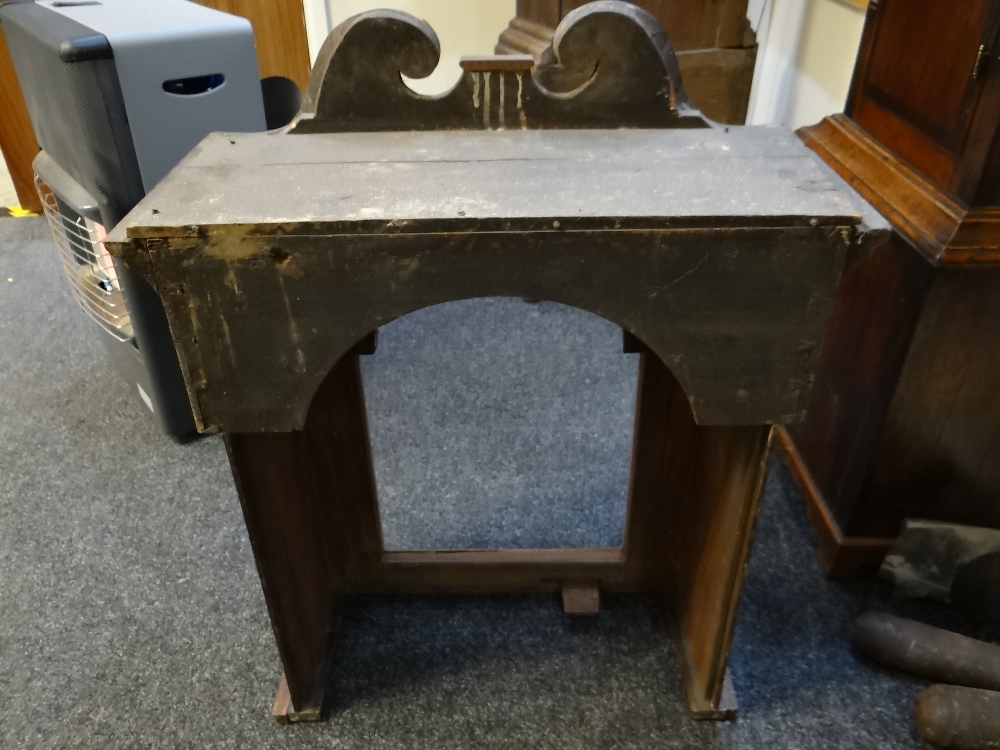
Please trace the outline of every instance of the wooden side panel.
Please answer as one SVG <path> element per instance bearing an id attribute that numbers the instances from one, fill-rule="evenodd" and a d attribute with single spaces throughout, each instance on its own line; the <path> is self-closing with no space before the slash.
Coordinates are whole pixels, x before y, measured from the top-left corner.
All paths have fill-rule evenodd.
<path id="1" fill-rule="evenodd" d="M 786 428 L 820 495 L 814 502 L 827 508 L 845 534 L 863 533 L 851 523 L 862 487 L 869 471 L 892 395 L 919 315 L 931 270 L 930 263 L 896 234 L 891 241 L 850 262 L 840 284 L 821 352 L 805 420 Z M 867 528 L 862 535 L 870 535 L 875 531 Z"/>
<path id="2" fill-rule="evenodd" d="M 867 95 L 908 121 L 918 125 L 922 131 L 944 145 L 953 143 L 956 131 L 961 131 L 973 82 L 972 75 L 989 0 L 964 0 L 961 13 L 956 13 L 953 3 L 941 0 L 927 0 L 917 3 L 900 0 L 884 0 L 876 31 L 877 37 L 867 67 L 865 90 Z"/>
<path id="3" fill-rule="evenodd" d="M 698 427 L 696 431 L 692 487 L 689 496 L 677 506 L 670 544 L 673 563 L 670 576 L 673 602 L 683 646 L 681 653 L 689 703 L 693 713 L 709 713 L 718 709 L 723 692 L 729 648 L 764 483 L 770 446 L 771 427 L 764 425 L 745 427 Z"/>
<path id="4" fill-rule="evenodd" d="M 636 412 L 633 434 L 633 442 L 624 551 L 631 574 L 644 588 L 668 590 L 667 575 L 671 549 L 667 548 L 666 541 L 671 538 L 672 510 L 689 495 L 691 483 L 695 425 L 683 390 L 673 375 L 655 354 L 643 347 L 640 357 Z"/>
<path id="5" fill-rule="evenodd" d="M 42 212 L 41 203 L 34 186 L 34 174 L 31 163 L 39 151 L 34 132 L 14 69 L 13 63 L 1 27 L 0 29 L 0 114 L 0 148 L 14 184 L 18 199 L 22 207 L 37 212 Z"/>
<path id="6" fill-rule="evenodd" d="M 642 353 L 625 549 L 627 563 L 640 589 L 665 591 L 674 616 L 679 657 L 692 714 L 716 717 L 727 712 L 721 705 L 729 647 L 765 475 L 770 442 L 770 426 L 708 427 L 696 425 L 684 393 L 666 366 L 651 351 Z"/>
<path id="7" fill-rule="evenodd" d="M 358 354 L 348 354 L 337 363 L 321 385 L 312 401 L 304 430 L 317 480 L 320 501 L 324 506 L 332 523 L 327 551 L 330 562 L 341 578 L 352 586 L 373 580 L 380 575 L 382 540 L 374 469 L 370 451 L 370 442 Z"/>
<path id="8" fill-rule="evenodd" d="M 253 28 L 261 78 L 279 75 L 293 80 L 303 91 L 307 85 L 311 66 L 302 0 L 196 0 L 200 4 L 249 19 Z"/>
<path id="9" fill-rule="evenodd" d="M 247 527 L 293 704 L 298 711 L 321 706 L 328 654 L 332 638 L 329 626 L 334 619 L 338 598 L 335 573 L 327 556 L 326 531 L 330 525 L 314 479 L 313 467 L 302 432 L 289 433 L 235 434 L 226 436 L 226 444 Z"/>
<path id="10" fill-rule="evenodd" d="M 872 474 L 852 525 L 876 533 L 896 533 L 903 517 L 921 517 L 1000 528 L 1000 325 L 1000 269 L 992 266 L 945 267 L 937 272 L 892 402 Z"/>
<path id="11" fill-rule="evenodd" d="M 559 593 L 564 583 L 586 583 L 605 592 L 634 592 L 638 590 L 629 578 L 621 550 L 608 548 L 586 549 L 567 549 L 428 550 L 386 551 L 383 555 L 382 579 L 376 585 L 363 587 L 362 591 L 384 593 L 451 594 L 542 593 Z"/>
<path id="12" fill-rule="evenodd" d="M 351 353 L 339 361 L 317 392 L 304 430 L 288 433 L 232 434 L 225 439 L 295 712 L 317 711 L 321 707 L 340 597 L 356 584 L 377 576 L 381 562 L 381 537 L 358 357 Z"/>

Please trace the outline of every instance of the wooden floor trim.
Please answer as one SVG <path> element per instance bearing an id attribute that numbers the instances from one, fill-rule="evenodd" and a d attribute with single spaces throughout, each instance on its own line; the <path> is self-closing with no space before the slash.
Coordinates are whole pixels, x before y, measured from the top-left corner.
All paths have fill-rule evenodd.
<path id="1" fill-rule="evenodd" d="M 807 514 L 818 537 L 817 558 L 824 573 L 828 578 L 842 580 L 856 577 L 877 567 L 894 542 L 893 538 L 845 536 L 829 509 L 821 493 L 785 427 L 779 426 L 777 431 L 782 451 L 790 471 L 805 499 Z"/>

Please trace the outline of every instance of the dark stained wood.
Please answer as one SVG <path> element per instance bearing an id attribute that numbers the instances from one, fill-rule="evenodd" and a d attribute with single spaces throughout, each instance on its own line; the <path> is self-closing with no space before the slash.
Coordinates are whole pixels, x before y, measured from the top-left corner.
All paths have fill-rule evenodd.
<path id="1" fill-rule="evenodd" d="M 238 432 L 298 429 L 316 389 L 330 367 L 361 338 L 391 320 L 429 305 L 481 295 L 553 300 L 593 312 L 636 334 L 674 370 L 702 424 L 784 423 L 802 417 L 808 382 L 847 249 L 856 242 L 882 241 L 883 232 L 859 226 L 859 211 L 795 138 L 769 129 L 505 134 L 469 133 L 330 135 L 307 139 L 270 135 L 211 136 L 108 238 L 109 248 L 153 282 L 164 303 L 190 379 L 196 419 L 202 428 Z M 243 302 L 250 299 L 284 313 L 261 320 Z M 741 201 L 755 200 L 753 219 L 737 215 Z M 703 316 L 704 299 L 717 300 L 714 316 Z M 260 346 L 272 346 L 276 356 L 261 361 Z M 236 376 L 251 361 L 255 379 Z M 830 186 L 822 191 L 798 189 L 800 184 Z M 338 181 L 329 181 L 331 162 L 337 162 Z M 453 185 L 463 184 L 462 200 L 456 203 Z M 275 402 L 276 390 L 287 394 L 288 402 Z M 663 174 L 671 174 L 676 184 L 662 185 Z"/>
<path id="2" fill-rule="evenodd" d="M 1000 528 L 1000 331 L 996 324 L 1000 310 L 1000 265 L 947 267 L 937 272 L 924 304 L 921 318 L 912 338 L 905 366 L 900 375 L 863 493 L 864 499 L 853 511 L 850 528 L 870 529 L 877 534 L 897 534 L 900 518 L 915 517 Z"/>
<path id="3" fill-rule="evenodd" d="M 549 48 L 558 20 L 550 25 L 535 22 L 524 17 L 520 13 L 510 21 L 507 28 L 502 31 L 495 46 L 494 51 L 497 55 L 506 55 L 527 54 L 538 60 Z"/>
<path id="4" fill-rule="evenodd" d="M 848 263 L 820 357 L 816 386 L 804 422 L 787 428 L 786 456 L 808 499 L 809 512 L 820 537 L 820 561 L 828 575 L 844 578 L 872 568 L 907 516 L 984 525 L 999 525 L 1000 474 L 993 450 L 1000 421 L 1000 365 L 994 355 L 998 342 L 992 326 L 1000 272 L 1000 67 L 996 59 L 1000 2 L 975 0 L 958 15 L 946 0 L 881 0 L 869 14 L 846 113 L 799 132 L 803 139 L 892 222 L 895 237 L 888 245 Z M 980 44 L 985 50 L 977 78 L 972 73 Z"/>
<path id="5" fill-rule="evenodd" d="M 855 536 L 845 537 L 838 523 L 827 506 L 823 495 L 815 482 L 789 433 L 789 427 L 779 426 L 776 431 L 787 465 L 805 498 L 807 515 L 817 536 L 816 547 L 817 561 L 825 576 L 831 579 L 849 580 L 876 572 L 895 540 L 890 537 L 867 537 Z"/>
<path id="6" fill-rule="evenodd" d="M 398 73 L 428 61 L 430 32 L 412 17 L 389 10 L 353 19 L 333 33 L 310 87 L 317 117 L 298 120 L 336 133 L 211 136 L 121 223 L 107 243 L 128 266 L 145 275 L 162 296 L 201 430 L 223 431 L 285 671 L 287 696 L 279 689 L 276 718 L 317 717 L 322 704 L 341 600 L 352 593 L 562 592 L 567 611 L 594 612 L 602 591 L 657 593 L 669 608 L 691 714 L 704 719 L 733 717 L 736 701 L 725 668 L 767 462 L 773 424 L 794 421 L 808 402 L 811 372 L 846 256 L 869 251 L 887 235 L 879 219 L 791 134 L 773 129 L 690 129 L 675 105 L 682 95 L 662 33 L 644 13 L 623 3 L 601 2 L 566 16 L 554 46 L 565 64 L 597 66 L 593 82 L 567 98 L 545 97 L 520 125 L 547 128 L 579 111 L 585 123 L 636 125 L 644 101 L 657 130 L 493 132 L 495 111 L 462 132 L 341 132 L 353 122 L 362 131 L 382 131 L 391 120 L 364 97 L 382 92 L 382 107 L 396 107 Z M 392 551 L 383 549 L 358 360 L 380 325 L 413 311 L 446 301 L 490 296 L 549 299 L 593 312 L 622 326 L 628 345 L 642 351 L 627 531 L 621 549 L 455 550 Z M 369 69 L 368 90 L 346 75 L 360 60 L 362 41 L 405 41 Z M 464 67 L 486 89 L 486 76 L 518 75 L 529 59 L 466 60 Z M 420 106 L 442 107 L 427 126 L 449 127 L 452 95 L 400 105 L 398 127 L 407 129 Z"/>
<path id="7" fill-rule="evenodd" d="M 435 70 L 441 54 L 437 37 L 426 23 L 399 11 L 374 11 L 349 18 L 328 37 L 318 55 L 300 114 L 287 131 L 294 134 L 399 130 L 583 128 L 616 127 L 708 127 L 708 122 L 691 106 L 682 84 L 674 51 L 655 18 L 633 5 L 612 0 L 598 0 L 567 15 L 556 30 L 550 47 L 536 65 L 529 55 L 515 65 L 502 56 L 493 59 L 491 69 L 466 69 L 453 90 L 436 98 L 416 94 L 400 77 L 423 78 Z"/>
<path id="8" fill-rule="evenodd" d="M 287 433 L 254 433 L 226 435 L 227 448 L 283 664 L 291 698 L 297 714 L 320 711 L 334 633 L 342 598 L 353 585 L 376 578 L 381 562 L 381 536 L 360 374 L 356 354 L 340 360 L 316 395 L 304 430 Z"/>
<path id="9" fill-rule="evenodd" d="M 765 479 L 771 432 L 770 425 L 739 427 L 697 427 L 691 490 L 686 503 L 678 504 L 671 526 L 670 546 L 674 548 L 671 554 L 670 579 L 671 598 L 682 634 L 690 653 L 690 662 L 684 669 L 691 712 L 710 714 L 720 703 L 723 693 L 727 658 Z"/>
<path id="10" fill-rule="evenodd" d="M 550 27 L 554 30 L 563 16 L 563 0 L 517 0 L 516 7 L 517 17 L 539 24 Z"/>
<path id="11" fill-rule="evenodd" d="M 337 590 L 336 573 L 328 563 L 325 533 L 331 522 L 319 523 L 327 514 L 327 506 L 320 497 L 302 433 L 259 433 L 226 435 L 226 444 L 247 527 L 293 703 L 297 710 L 322 706 L 322 685 L 332 646 L 332 632 L 328 623 L 335 621 L 343 592 Z"/>
<path id="12" fill-rule="evenodd" d="M 826 509 L 833 518 L 852 518 L 893 394 L 893 386 L 903 365 L 930 277 L 930 265 L 898 236 L 890 242 L 850 260 L 838 290 L 828 331 L 820 353 L 816 380 L 805 420 L 786 428 L 795 446 L 794 467 L 797 460 L 812 468 L 809 479 L 822 501 L 813 496 L 809 506 Z M 864 536 L 893 537 L 895 528 L 882 533 L 870 528 Z M 833 553 L 825 546 L 823 558 Z M 837 530 L 820 536 L 838 535 Z"/>
<path id="13" fill-rule="evenodd" d="M 727 656 L 765 477 L 770 443 L 770 426 L 712 427 L 696 424 L 682 388 L 665 365 L 652 352 L 642 352 L 624 552 L 631 577 L 641 589 L 665 592 L 671 605 L 678 656 L 681 663 L 691 714 L 707 718 L 726 718 L 730 711 L 721 707 L 724 689 Z"/>
<path id="14" fill-rule="evenodd" d="M 676 50 L 681 51 L 715 48 L 735 48 L 747 45 L 748 24 L 746 18 L 748 0 L 714 0 L 710 2 L 694 2 L 690 0 L 632 0 L 633 4 L 645 10 L 655 17 L 667 31 Z M 561 9 L 563 16 L 572 10 L 586 4 L 587 0 L 562 0 Z"/>
<path id="15" fill-rule="evenodd" d="M 382 556 L 382 576 L 380 580 L 363 588 L 365 593 L 429 594 L 559 593 L 564 582 L 584 580 L 592 582 L 605 592 L 631 593 L 637 590 L 629 579 L 621 549 L 598 548 L 591 549 L 429 550 L 385 551 Z"/>
<path id="16" fill-rule="evenodd" d="M 687 91 L 694 105 L 710 119 L 721 123 L 742 124 L 746 117 L 757 49 L 746 19 L 746 0 L 725 0 L 721 2 L 700 2 L 696 0 L 644 0 L 633 4 L 650 13 L 665 28 L 676 51 L 678 66 Z M 585 3 L 568 0 L 534 0 L 517 4 L 517 14 L 501 34 L 496 47 L 497 54 L 527 53 L 541 62 L 558 23 L 566 14 Z"/>
<path id="17" fill-rule="evenodd" d="M 43 210 L 34 185 L 34 173 L 31 164 L 39 149 L 5 39 L 0 26 L 0 121 L 0 149 L 13 182 L 20 205 L 24 208 L 39 213 Z"/>
<path id="18" fill-rule="evenodd" d="M 979 263 L 1000 261 L 1000 250 L 995 240 L 1000 230 L 1000 210 L 988 207 L 970 208 L 927 179 L 866 132 L 846 115 L 833 115 L 816 125 L 799 130 L 802 139 L 891 222 L 896 232 L 910 244 L 920 249 L 932 263 Z"/>

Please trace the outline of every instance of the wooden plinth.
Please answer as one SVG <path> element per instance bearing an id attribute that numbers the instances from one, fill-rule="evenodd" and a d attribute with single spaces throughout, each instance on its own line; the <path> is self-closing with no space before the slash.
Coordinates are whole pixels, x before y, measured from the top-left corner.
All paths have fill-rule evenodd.
<path id="1" fill-rule="evenodd" d="M 726 660 L 767 465 L 771 430 L 769 426 L 707 427 L 695 424 L 685 393 L 657 356 L 642 352 L 625 543 L 619 549 L 544 549 L 534 550 L 394 551 L 383 549 L 357 353 L 350 354 L 335 366 L 315 397 L 303 432 L 227 435 L 226 442 L 285 671 L 273 713 L 281 723 L 319 719 L 323 703 L 336 622 L 343 597 L 349 593 L 438 593 L 561 592 L 577 614 L 596 611 L 600 592 L 653 593 L 663 596 L 669 610 L 691 714 L 698 718 L 733 718 L 736 704 L 726 678 Z"/>

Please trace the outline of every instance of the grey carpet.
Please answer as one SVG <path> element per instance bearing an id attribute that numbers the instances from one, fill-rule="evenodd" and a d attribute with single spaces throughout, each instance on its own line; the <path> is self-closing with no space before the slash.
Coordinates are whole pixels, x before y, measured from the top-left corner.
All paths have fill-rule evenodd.
<path id="1" fill-rule="evenodd" d="M 366 599 L 352 605 L 344 618 L 331 681 L 331 719 L 325 724 L 282 729 L 268 715 L 280 665 L 221 441 L 212 437 L 181 446 L 163 438 L 108 368 L 93 331 L 70 299 L 42 220 L 3 219 L 0 227 L 0 748 L 655 748 L 922 748 L 911 726 L 910 707 L 920 682 L 870 669 L 851 654 L 846 637 L 850 620 L 868 606 L 888 606 L 959 626 L 948 613 L 925 605 L 893 604 L 878 584 L 837 585 L 824 581 L 816 567 L 802 502 L 782 464 L 774 462 L 730 661 L 742 712 L 736 723 L 695 723 L 686 717 L 675 660 L 655 601 L 607 596 L 597 619 L 582 622 L 565 618 L 552 598 Z M 364 370 L 387 540 L 395 546 L 613 544 L 621 539 L 636 358 L 620 354 L 619 332 L 600 320 L 555 305 L 486 300 L 433 308 L 388 326 Z"/>

